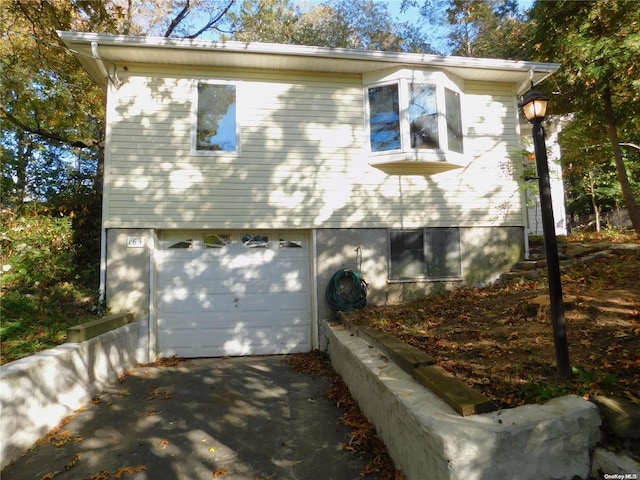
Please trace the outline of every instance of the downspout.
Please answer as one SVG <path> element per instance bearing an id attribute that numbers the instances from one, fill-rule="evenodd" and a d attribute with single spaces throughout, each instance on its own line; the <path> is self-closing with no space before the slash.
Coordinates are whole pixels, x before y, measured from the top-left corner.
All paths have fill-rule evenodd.
<path id="1" fill-rule="evenodd" d="M 149 237 L 148 247 L 149 251 L 149 310 L 147 328 L 146 362 L 155 362 L 157 359 L 157 315 L 155 298 L 156 282 L 156 261 L 155 257 L 156 245 L 156 231 L 152 228 L 148 231 Z"/>
<path id="2" fill-rule="evenodd" d="M 107 233 L 103 222 L 101 222 L 101 242 L 100 273 L 99 296 L 99 300 L 101 305 L 106 302 L 106 273 L 107 245 Z M 91 51 L 100 72 L 106 81 L 107 96 L 108 96 L 109 84 L 109 74 L 98 52 L 98 42 L 93 41 L 91 44 Z M 104 186 L 104 177 L 103 180 L 103 188 L 102 211 L 104 216 L 105 209 Z"/>
<path id="3" fill-rule="evenodd" d="M 517 95 L 522 95 L 532 88 L 541 83 L 555 73 L 554 71 L 546 71 L 543 77 L 534 82 L 533 79 L 534 72 L 533 68 L 528 71 L 528 79 L 523 82 L 516 90 Z"/>
<path id="4" fill-rule="evenodd" d="M 109 74 L 99 54 L 98 49 L 98 42 L 93 41 L 91 44 L 91 50 L 93 57 L 96 61 L 96 62 L 101 74 L 106 78 L 108 83 L 109 78 Z"/>
<path id="5" fill-rule="evenodd" d="M 100 256 L 100 261 L 99 284 L 99 303 L 102 307 L 106 301 L 106 266 L 107 244 L 107 236 L 106 229 L 101 225 Z"/>
<path id="6" fill-rule="evenodd" d="M 106 230 L 103 225 L 101 228 L 101 247 L 100 270 L 99 301 L 102 305 L 106 300 L 106 265 L 107 243 L 107 237 Z M 109 77 L 108 72 L 102 60 L 99 55 L 98 48 L 98 43 L 94 41 L 95 42 L 91 42 L 91 51 L 93 56 L 102 75 L 107 80 L 107 90 L 108 88 L 108 81 Z M 104 206 L 104 197 L 103 199 L 103 208 Z"/>

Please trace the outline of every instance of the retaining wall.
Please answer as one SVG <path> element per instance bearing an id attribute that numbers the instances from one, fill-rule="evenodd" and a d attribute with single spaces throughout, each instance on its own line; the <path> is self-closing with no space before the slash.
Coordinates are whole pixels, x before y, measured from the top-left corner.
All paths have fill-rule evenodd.
<path id="1" fill-rule="evenodd" d="M 590 473 L 590 455 L 599 437 L 600 418 L 596 406 L 575 396 L 567 396 L 555 399 L 544 405 L 527 405 L 511 409 L 462 417 L 441 399 L 418 383 L 377 350 L 342 326 L 327 325 L 328 350 L 333 366 L 345 381 L 364 414 L 372 422 L 398 468 L 403 471 L 408 480 L 423 480 L 428 478 L 440 480 L 530 480 L 587 478 Z"/>
<path id="2" fill-rule="evenodd" d="M 29 448 L 39 439 L 66 417 L 85 404 L 97 393 L 137 363 L 135 353 L 138 341 L 139 322 L 133 322 L 80 343 L 67 343 L 13 362 L 0 366 L 0 469 Z"/>

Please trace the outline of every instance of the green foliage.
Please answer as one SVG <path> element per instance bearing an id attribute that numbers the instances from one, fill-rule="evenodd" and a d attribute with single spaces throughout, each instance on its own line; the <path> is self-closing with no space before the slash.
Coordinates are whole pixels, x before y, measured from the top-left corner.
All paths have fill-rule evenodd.
<path id="1" fill-rule="evenodd" d="M 369 0 L 352 0 L 326 1 L 305 6 L 301 3 L 296 4 L 286 0 L 244 0 L 238 9 L 229 14 L 233 33 L 228 37 L 234 40 L 270 42 L 291 44 L 408 52 L 406 51 L 429 53 L 433 52 L 426 37 L 417 27 L 393 19 L 386 4 Z"/>
<path id="2" fill-rule="evenodd" d="M 0 230 L 0 241 L 2 245 L 2 289 L 18 291 L 36 291 L 42 288 L 46 288 L 68 279 L 73 269 L 74 252 L 73 241 L 73 235 L 70 218 L 57 218 L 44 214 L 38 214 L 34 212 L 30 215 L 16 217 L 11 210 L 5 209 L 0 212 L 1 217 Z"/>
<path id="3" fill-rule="evenodd" d="M 61 0 L 43 2 L 15 1 L 2 2 L 0 21 L 0 30 L 4 38 L 0 45 L 0 141 L 3 151 L 0 157 L 0 171 L 3 188 L 0 197 L 1 203 L 19 208 L 27 200 L 43 201 L 66 188 L 75 172 L 91 171 L 94 177 L 99 170 L 97 165 L 101 158 L 101 144 L 104 127 L 104 97 L 102 89 L 88 76 L 70 52 L 60 46 L 56 30 L 93 30 L 99 32 L 112 31 L 112 24 L 101 2 L 73 2 Z"/>
<path id="4" fill-rule="evenodd" d="M 521 59 L 529 57 L 528 24 L 525 14 L 518 9 L 518 3 L 513 0 L 403 0 L 403 9 L 418 6 L 423 20 L 428 28 L 437 29 L 444 25 L 448 31 L 448 48 L 452 55 L 494 58 Z"/>
<path id="5" fill-rule="evenodd" d="M 563 67 L 548 81 L 552 86 L 547 88 L 555 93 L 550 113 L 573 113 L 576 126 L 573 133 L 580 131 L 580 140 L 561 144 L 564 154 L 572 156 L 572 164 L 581 165 L 582 170 L 589 171 L 596 167 L 603 172 L 603 165 L 614 161 L 622 196 L 635 230 L 640 234 L 640 214 L 627 166 L 619 143 L 640 143 L 640 84 L 637 71 L 640 54 L 640 10 L 635 2 L 620 0 L 603 0 L 584 2 L 561 0 L 553 2 L 537 1 L 531 11 L 533 42 L 536 47 L 534 60 L 559 62 Z M 601 148 L 606 142 L 609 150 Z"/>
<path id="6" fill-rule="evenodd" d="M 51 216 L 51 209 L 33 207 L 19 216 L 7 208 L 0 210 L 0 262 L 2 270 L 0 281 L 0 302 L 2 322 L 0 326 L 0 341 L 2 345 L 2 363 L 54 346 L 64 341 L 67 328 L 87 319 L 93 319 L 100 313 L 96 306 L 97 292 L 90 282 L 83 282 L 83 277 L 75 272 L 85 272 L 85 267 L 78 269 L 72 217 Z M 97 263 L 97 256 L 92 263 Z"/>

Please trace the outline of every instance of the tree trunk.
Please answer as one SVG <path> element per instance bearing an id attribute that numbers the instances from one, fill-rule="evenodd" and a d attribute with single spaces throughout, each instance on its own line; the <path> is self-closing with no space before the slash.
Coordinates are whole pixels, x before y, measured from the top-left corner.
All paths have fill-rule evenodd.
<path id="1" fill-rule="evenodd" d="M 600 219 L 600 212 L 597 203 L 595 192 L 595 182 L 593 177 L 593 173 L 590 169 L 588 173 L 589 181 L 589 192 L 591 199 L 591 201 L 595 216 L 596 228 L 596 232 L 600 232 L 601 228 Z"/>
<path id="2" fill-rule="evenodd" d="M 18 132 L 18 146 L 17 150 L 18 156 L 15 166 L 16 185 L 14 202 L 16 211 L 22 211 L 26 197 L 27 185 L 27 172 L 29 161 L 33 152 L 33 143 L 29 137 L 29 134 L 22 132 Z"/>
<path id="3" fill-rule="evenodd" d="M 640 212 L 632 191 L 630 183 L 622 157 L 613 107 L 611 97 L 611 92 L 610 87 L 607 87 L 604 94 L 605 108 L 608 126 L 608 130 L 614 156 L 618 177 L 627 209 L 630 217 L 633 228 L 638 235 L 640 235 Z"/>

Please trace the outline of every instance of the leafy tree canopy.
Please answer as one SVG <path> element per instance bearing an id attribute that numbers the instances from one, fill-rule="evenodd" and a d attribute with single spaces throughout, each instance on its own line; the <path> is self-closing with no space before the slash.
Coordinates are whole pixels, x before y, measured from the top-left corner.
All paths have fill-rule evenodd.
<path id="1" fill-rule="evenodd" d="M 288 0 L 244 0 L 237 11 L 231 11 L 230 16 L 232 33 L 225 38 L 243 41 L 257 41 L 279 43 L 390 51 L 433 53 L 427 38 L 417 27 L 405 22 L 398 22 L 393 19 L 385 3 L 375 2 L 371 0 L 350 0 L 329 1 L 307 5 L 293 3 Z"/>
<path id="2" fill-rule="evenodd" d="M 562 63 L 562 68 L 548 81 L 553 87 L 554 96 L 552 105 L 553 113 L 574 113 L 574 121 L 582 124 L 573 131 L 582 131 L 587 135 L 582 138 L 583 146 L 603 143 L 606 137 L 610 155 L 601 161 L 614 160 L 624 203 L 629 212 L 634 229 L 640 234 L 640 215 L 637 198 L 630 181 L 625 159 L 634 163 L 638 158 L 635 153 L 622 151 L 626 146 L 640 144 L 640 76 L 637 71 L 640 54 L 640 9 L 635 1 L 615 0 L 598 0 L 579 2 L 560 0 L 555 2 L 537 1 L 531 11 L 532 35 L 536 60 Z M 596 164 L 599 156 L 594 157 L 595 149 L 572 153 L 571 148 L 576 148 L 576 142 L 563 144 L 564 153 L 575 160 L 575 166 L 582 161 L 587 169 Z"/>

